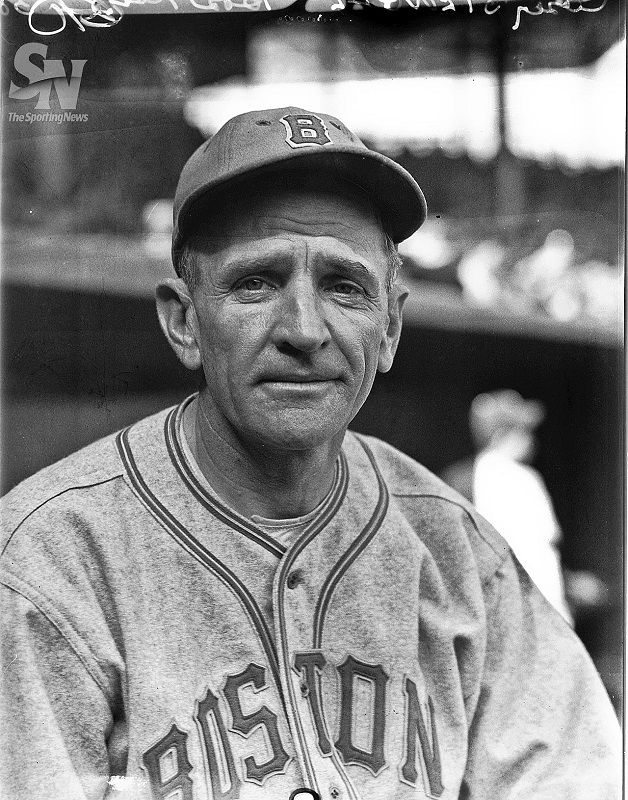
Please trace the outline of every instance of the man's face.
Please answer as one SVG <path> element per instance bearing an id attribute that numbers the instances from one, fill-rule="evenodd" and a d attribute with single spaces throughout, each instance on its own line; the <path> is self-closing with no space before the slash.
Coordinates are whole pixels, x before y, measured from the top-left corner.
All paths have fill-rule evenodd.
<path id="1" fill-rule="evenodd" d="M 232 201 L 216 221 L 199 230 L 195 246 L 199 279 L 192 294 L 194 334 L 207 384 L 200 398 L 206 418 L 217 433 L 263 448 L 303 450 L 342 434 L 369 394 L 376 372 L 390 369 L 399 334 L 402 289 L 386 290 L 387 259 L 382 228 L 370 204 L 357 195 L 353 197 L 319 191 L 274 188 Z"/>

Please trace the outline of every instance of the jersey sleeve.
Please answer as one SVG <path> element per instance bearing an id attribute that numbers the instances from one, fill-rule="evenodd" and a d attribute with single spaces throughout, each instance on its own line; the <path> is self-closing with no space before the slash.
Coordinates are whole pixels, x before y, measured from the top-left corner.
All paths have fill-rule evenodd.
<path id="1" fill-rule="evenodd" d="M 487 646 L 480 692 L 469 732 L 469 751 L 462 797 L 472 800 L 590 800 L 618 800 L 621 796 L 621 740 L 618 722 L 605 689 L 583 645 L 562 618 L 549 604 L 514 558 L 509 556 L 487 585 Z"/>
<path id="2" fill-rule="evenodd" d="M 101 689 L 67 639 L 45 614 L 17 591 L 0 586 L 0 602 L 2 609 L 2 681 L 0 693 L 0 796 L 5 800 L 93 800 L 104 797 L 111 768 L 110 760 L 116 728 L 114 715 Z"/>

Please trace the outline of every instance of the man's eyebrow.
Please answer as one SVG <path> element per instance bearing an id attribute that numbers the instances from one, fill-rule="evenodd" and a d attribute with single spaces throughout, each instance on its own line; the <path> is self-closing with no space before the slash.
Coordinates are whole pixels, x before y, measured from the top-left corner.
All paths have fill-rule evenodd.
<path id="1" fill-rule="evenodd" d="M 254 256 L 236 254 L 231 259 L 227 258 L 222 265 L 224 272 L 231 277 L 235 277 L 257 271 L 267 271 L 274 269 L 280 272 L 290 267 L 292 252 L 274 252 L 258 253 Z M 361 261 L 341 255 L 327 255 L 323 253 L 316 256 L 316 262 L 321 262 L 329 270 L 336 271 L 341 274 L 345 274 L 363 282 L 370 288 L 377 291 L 381 282 L 376 270 L 371 268 Z"/>
<path id="2" fill-rule="evenodd" d="M 361 261 L 347 258 L 340 256 L 336 256 L 325 259 L 327 265 L 335 269 L 346 272 L 369 283 L 379 285 L 380 282 L 379 277 L 375 270 L 370 268 Z"/>
<path id="3" fill-rule="evenodd" d="M 244 255 L 237 255 L 230 259 L 225 259 L 222 264 L 224 270 L 234 274 L 246 273 L 251 271 L 266 270 L 273 266 L 277 267 L 287 260 L 287 256 L 275 253 L 261 253 L 254 256 Z"/>

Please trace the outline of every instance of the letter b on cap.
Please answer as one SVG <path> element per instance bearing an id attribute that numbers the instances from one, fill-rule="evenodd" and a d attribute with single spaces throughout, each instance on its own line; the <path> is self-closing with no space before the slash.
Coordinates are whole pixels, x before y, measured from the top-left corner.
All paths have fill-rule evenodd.
<path id="1" fill-rule="evenodd" d="M 313 145 L 321 145 L 332 144 L 325 124 L 322 119 L 315 115 L 311 114 L 295 115 L 290 114 L 280 118 L 286 129 L 286 141 L 291 147 L 296 148 L 305 147 Z"/>

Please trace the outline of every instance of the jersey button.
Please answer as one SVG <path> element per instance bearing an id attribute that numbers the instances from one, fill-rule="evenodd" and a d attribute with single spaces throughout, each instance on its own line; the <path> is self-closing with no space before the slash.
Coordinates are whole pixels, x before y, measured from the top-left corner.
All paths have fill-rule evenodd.
<path id="1" fill-rule="evenodd" d="M 340 789 L 335 786 L 332 785 L 330 788 L 330 797 L 334 800 L 338 800 L 339 797 L 340 799 L 341 794 Z"/>
<path id="2" fill-rule="evenodd" d="M 289 589 L 295 589 L 299 584 L 303 582 L 303 575 L 302 570 L 298 569 L 289 574 L 287 581 L 287 585 Z"/>

